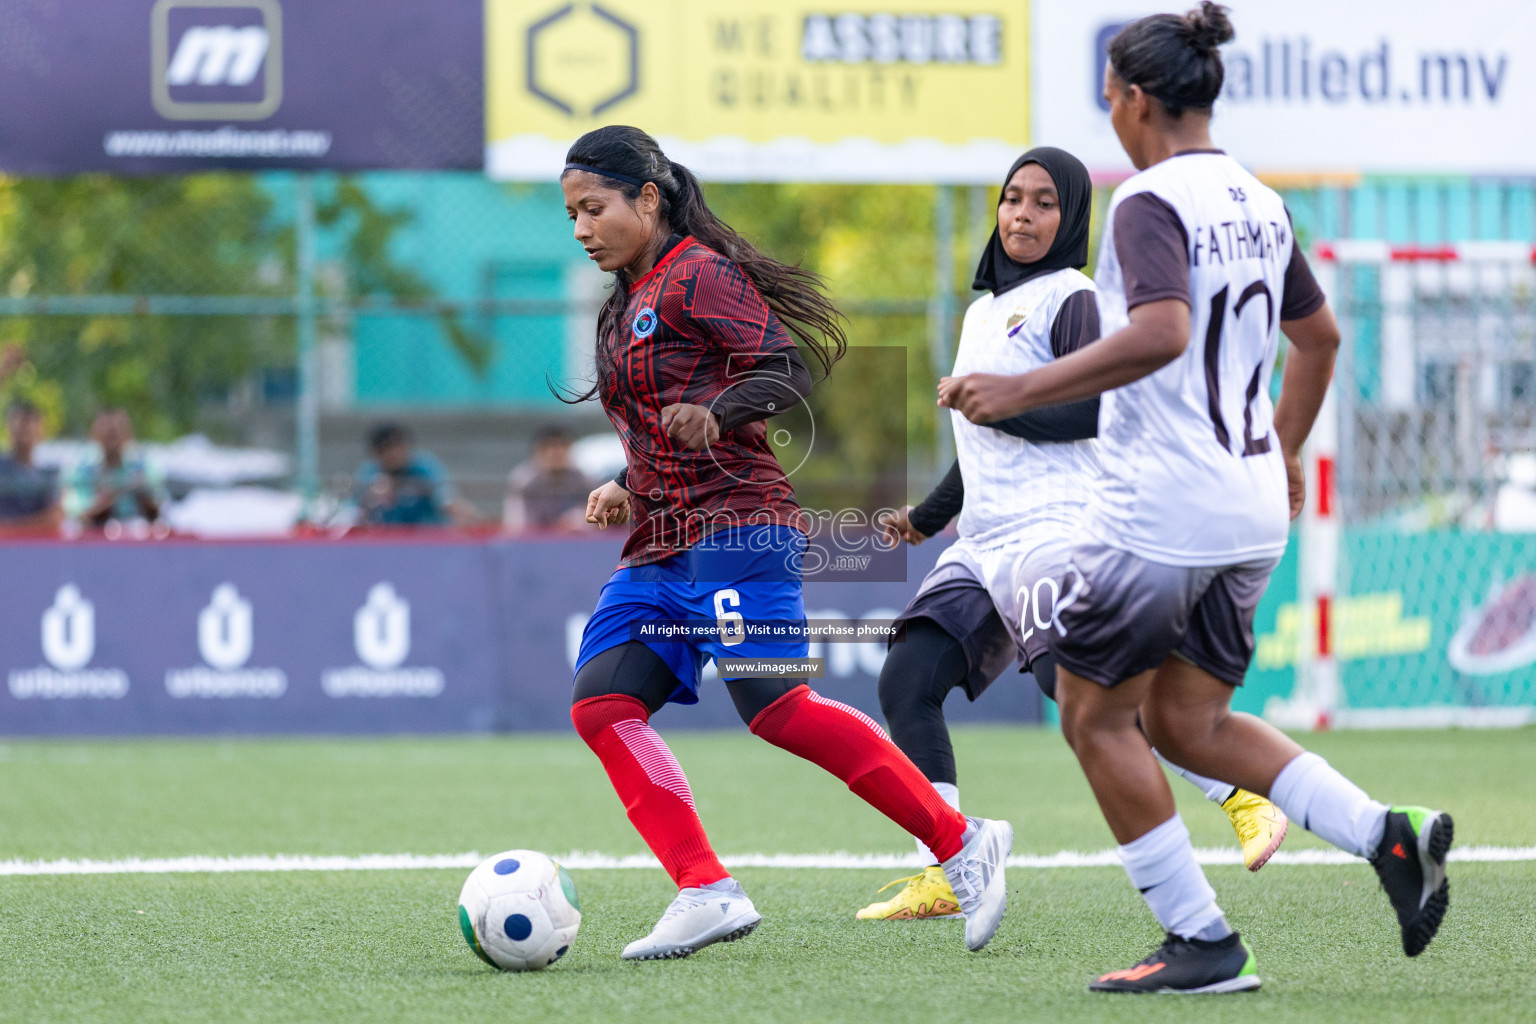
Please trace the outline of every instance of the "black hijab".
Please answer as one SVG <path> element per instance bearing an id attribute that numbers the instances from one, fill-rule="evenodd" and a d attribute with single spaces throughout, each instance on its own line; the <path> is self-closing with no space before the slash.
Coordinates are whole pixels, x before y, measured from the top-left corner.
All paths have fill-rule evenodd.
<path id="1" fill-rule="evenodd" d="M 976 270 L 973 288 L 1000 294 L 1032 278 L 1061 269 L 1085 267 L 1088 258 L 1090 213 L 1092 201 L 1092 183 L 1086 167 L 1070 153 L 1053 147 L 1037 147 L 1026 152 L 1013 163 L 1004 179 L 1004 191 L 1014 175 L 1025 163 L 1039 164 L 1052 178 L 1060 199 L 1061 220 L 1055 238 L 1050 248 L 1042 258 L 1032 263 L 1019 263 L 1007 255 L 995 226 Z"/>

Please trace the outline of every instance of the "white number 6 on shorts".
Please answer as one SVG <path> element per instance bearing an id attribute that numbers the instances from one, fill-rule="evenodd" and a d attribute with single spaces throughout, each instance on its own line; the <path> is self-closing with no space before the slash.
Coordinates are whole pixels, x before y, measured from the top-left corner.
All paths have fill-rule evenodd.
<path id="1" fill-rule="evenodd" d="M 717 590 L 713 596 L 713 604 L 721 643 L 726 646 L 731 646 L 741 643 L 745 638 L 744 618 L 738 610 L 726 610 L 740 608 L 740 597 L 736 589 L 728 589 Z"/>

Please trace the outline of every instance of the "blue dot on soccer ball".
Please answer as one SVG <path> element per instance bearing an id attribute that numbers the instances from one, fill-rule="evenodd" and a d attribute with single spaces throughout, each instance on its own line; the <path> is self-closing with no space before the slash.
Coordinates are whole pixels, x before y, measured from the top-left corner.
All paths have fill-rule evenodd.
<path id="1" fill-rule="evenodd" d="M 507 858 L 496 863 L 493 870 L 497 875 L 505 875 L 510 874 L 518 870 L 520 866 L 520 862 L 512 858 Z"/>
<path id="2" fill-rule="evenodd" d="M 523 941 L 532 933 L 532 922 L 527 916 L 520 914 L 512 914 L 504 921 L 504 932 L 512 941 Z"/>
<path id="3" fill-rule="evenodd" d="M 557 959 L 564 956 L 568 952 L 569 946 L 567 945 L 559 948 L 554 956 Z"/>

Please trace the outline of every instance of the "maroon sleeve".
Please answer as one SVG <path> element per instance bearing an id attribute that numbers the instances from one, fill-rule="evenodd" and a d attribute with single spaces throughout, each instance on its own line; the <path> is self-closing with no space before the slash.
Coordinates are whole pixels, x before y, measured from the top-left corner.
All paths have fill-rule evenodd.
<path id="1" fill-rule="evenodd" d="M 770 309 L 756 288 L 736 264 L 721 256 L 699 262 L 687 287 L 686 314 L 707 338 L 735 357 L 733 365 L 741 363 L 740 357 L 794 350 L 795 344 L 780 320 Z"/>
<path id="2" fill-rule="evenodd" d="M 1115 250 L 1121 265 L 1128 310 L 1150 302 L 1174 299 L 1190 304 L 1188 235 L 1178 215 L 1166 201 L 1153 194 L 1144 192 L 1129 197 L 1117 206 L 1113 225 Z"/>
<path id="3" fill-rule="evenodd" d="M 1293 250 L 1283 278 L 1280 321 L 1299 320 L 1316 312 L 1325 304 L 1326 299 L 1312 272 L 1292 229 Z"/>

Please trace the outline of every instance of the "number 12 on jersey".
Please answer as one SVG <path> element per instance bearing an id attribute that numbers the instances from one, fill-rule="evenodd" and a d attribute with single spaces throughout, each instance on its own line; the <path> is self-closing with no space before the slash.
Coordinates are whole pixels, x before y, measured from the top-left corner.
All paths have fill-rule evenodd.
<path id="1" fill-rule="evenodd" d="M 1270 441 L 1267 429 L 1262 437 L 1253 437 L 1253 405 L 1257 397 L 1276 311 L 1273 295 L 1264 280 L 1256 280 L 1243 289 L 1232 309 L 1232 328 L 1235 333 L 1241 325 L 1244 308 L 1254 299 L 1261 296 L 1265 299 L 1266 316 L 1259 342 L 1262 355 L 1246 387 L 1242 457 L 1270 452 Z M 1227 325 L 1227 307 L 1231 285 L 1225 286 L 1212 297 L 1205 342 L 1204 365 L 1208 396 L 1208 408 L 1218 443 L 1229 453 L 1232 449 L 1230 433 L 1222 415 L 1220 393 L 1220 348 Z"/>

